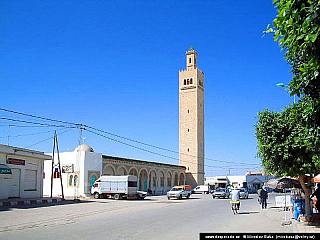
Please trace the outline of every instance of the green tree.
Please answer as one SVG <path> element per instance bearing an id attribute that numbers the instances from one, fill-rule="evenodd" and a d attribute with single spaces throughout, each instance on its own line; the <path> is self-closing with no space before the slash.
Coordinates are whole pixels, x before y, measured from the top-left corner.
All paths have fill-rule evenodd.
<path id="1" fill-rule="evenodd" d="M 306 209 L 308 217 L 310 213 L 310 198 L 311 188 L 303 182 L 303 177 L 307 174 L 319 173 L 320 167 L 320 73 L 320 1 L 310 0 L 273 0 L 278 12 L 278 16 L 274 19 L 272 27 L 268 27 L 267 33 L 273 33 L 275 41 L 279 43 L 281 49 L 285 51 L 285 58 L 292 67 L 293 78 L 289 84 L 289 91 L 291 95 L 298 95 L 300 98 L 299 103 L 288 106 L 281 113 L 271 112 L 268 110 L 258 113 L 259 120 L 256 125 L 256 135 L 258 143 L 258 156 L 262 159 L 262 163 L 266 170 L 277 175 L 282 175 L 299 176 L 299 179 L 306 195 Z"/>
<path id="2" fill-rule="evenodd" d="M 314 99 L 320 99 L 320 77 L 319 73 L 320 61 L 320 1 L 312 0 L 274 0 L 273 2 L 277 8 L 278 13 L 277 17 L 273 20 L 273 27 L 268 29 L 266 32 L 274 32 L 274 40 L 278 42 L 283 51 L 285 49 L 285 58 L 292 67 L 293 79 L 289 85 L 291 94 L 301 96 L 307 95 Z"/>
<path id="3" fill-rule="evenodd" d="M 263 166 L 267 172 L 275 174 L 279 176 L 294 176 L 298 177 L 305 193 L 306 205 L 306 210 L 307 216 L 310 216 L 310 204 L 311 186 L 307 184 L 303 181 L 305 174 L 310 174 L 317 173 L 320 169 L 320 163 L 318 150 L 313 147 L 313 142 L 309 139 L 313 137 L 312 130 L 306 127 L 307 126 L 304 108 L 305 102 L 301 101 L 299 103 L 286 108 L 280 113 L 267 110 L 258 113 L 259 118 L 256 126 L 256 136 L 259 150 L 257 155 L 261 158 Z"/>

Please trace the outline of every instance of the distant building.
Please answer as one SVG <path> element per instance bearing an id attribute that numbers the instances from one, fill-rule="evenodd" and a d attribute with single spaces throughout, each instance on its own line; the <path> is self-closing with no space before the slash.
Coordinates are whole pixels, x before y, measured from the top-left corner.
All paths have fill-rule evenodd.
<path id="1" fill-rule="evenodd" d="M 46 155 L 42 152 L 34 151 L 32 150 L 3 145 L 0 144 L 0 199 L 19 198 L 38 198 L 42 197 L 43 193 L 43 183 L 42 179 L 43 175 L 43 164 L 44 160 L 50 160 L 51 156 Z"/>
<path id="2" fill-rule="evenodd" d="M 249 192 L 253 193 L 257 191 L 260 187 L 262 187 L 265 182 L 271 179 L 275 178 L 275 176 L 270 176 L 266 175 L 266 173 L 262 171 L 250 171 L 245 174 L 247 175 L 233 176 L 225 176 L 209 177 L 205 177 L 205 184 L 208 185 L 208 184 L 215 187 L 215 188 L 220 187 L 232 186 L 234 187 L 236 186 L 242 188 L 247 188 Z"/>
<path id="3" fill-rule="evenodd" d="M 63 188 L 65 197 L 89 197 L 91 187 L 97 178 L 103 175 L 134 175 L 138 177 L 138 189 L 145 191 L 151 190 L 153 194 L 165 194 L 172 186 L 186 183 L 185 168 L 186 167 L 175 165 L 117 157 L 104 155 L 100 153 L 96 153 L 89 145 L 80 145 L 72 152 L 64 152 L 59 154 L 60 162 L 62 173 L 59 171 L 57 155 L 55 155 L 52 193 L 54 197 L 62 194 L 60 181 L 60 177 L 62 177 Z M 51 196 L 51 181 L 52 161 L 45 161 L 44 166 L 45 177 L 44 180 L 44 188 L 43 192 L 45 196 Z"/>

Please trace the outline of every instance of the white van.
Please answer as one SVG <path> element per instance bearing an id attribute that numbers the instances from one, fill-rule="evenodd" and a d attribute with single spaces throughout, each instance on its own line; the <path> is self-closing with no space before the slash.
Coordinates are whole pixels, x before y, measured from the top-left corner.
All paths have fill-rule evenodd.
<path id="1" fill-rule="evenodd" d="M 192 190 L 192 193 L 196 194 L 199 193 L 209 194 L 210 190 L 209 186 L 207 185 L 200 185 L 196 187 Z"/>

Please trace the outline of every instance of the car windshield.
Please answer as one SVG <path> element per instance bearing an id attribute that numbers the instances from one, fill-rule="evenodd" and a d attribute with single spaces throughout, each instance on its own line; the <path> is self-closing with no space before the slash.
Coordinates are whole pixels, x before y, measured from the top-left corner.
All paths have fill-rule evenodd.
<path id="1" fill-rule="evenodd" d="M 172 188 L 171 191 L 181 191 L 183 189 L 181 188 Z"/>
<path id="2" fill-rule="evenodd" d="M 225 192 L 225 188 L 220 188 L 215 191 L 224 192 Z"/>

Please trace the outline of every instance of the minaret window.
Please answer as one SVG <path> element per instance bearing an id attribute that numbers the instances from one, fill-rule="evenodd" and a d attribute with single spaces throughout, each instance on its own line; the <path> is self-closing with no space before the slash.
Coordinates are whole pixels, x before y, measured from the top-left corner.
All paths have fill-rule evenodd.
<path id="1" fill-rule="evenodd" d="M 184 79 L 184 85 L 186 85 L 186 79 Z"/>
<path id="2" fill-rule="evenodd" d="M 191 57 L 190 59 L 189 57 L 189 63 L 193 62 L 192 61 Z"/>
<path id="3" fill-rule="evenodd" d="M 190 83 L 190 80 L 188 78 L 187 80 L 187 85 L 191 84 Z"/>
<path id="4" fill-rule="evenodd" d="M 192 77 L 190 80 L 190 84 L 193 84 Z"/>

